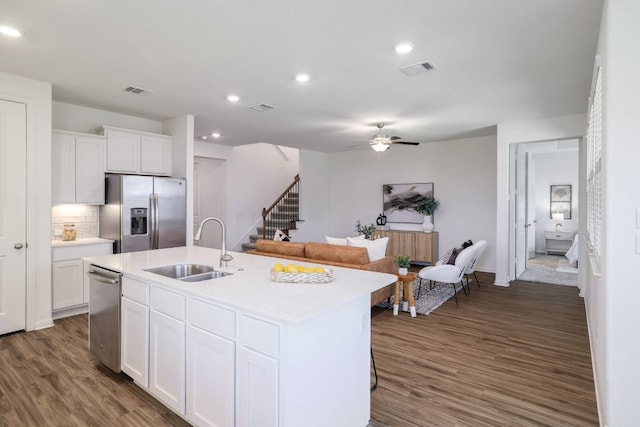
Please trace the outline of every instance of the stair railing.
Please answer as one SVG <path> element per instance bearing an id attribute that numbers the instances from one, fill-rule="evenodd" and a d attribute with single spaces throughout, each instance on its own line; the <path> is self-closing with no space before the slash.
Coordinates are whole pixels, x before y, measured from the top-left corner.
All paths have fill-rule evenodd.
<path id="1" fill-rule="evenodd" d="M 294 177 L 294 180 L 288 187 L 276 200 L 269 208 L 262 210 L 263 225 L 262 230 L 262 238 L 266 240 L 267 230 L 267 223 L 272 224 L 274 229 L 280 229 L 288 235 L 289 230 L 296 228 L 296 223 L 299 219 L 299 203 L 292 204 L 287 204 L 287 199 L 294 196 L 298 197 L 299 193 L 299 185 L 300 179 L 299 174 Z"/>

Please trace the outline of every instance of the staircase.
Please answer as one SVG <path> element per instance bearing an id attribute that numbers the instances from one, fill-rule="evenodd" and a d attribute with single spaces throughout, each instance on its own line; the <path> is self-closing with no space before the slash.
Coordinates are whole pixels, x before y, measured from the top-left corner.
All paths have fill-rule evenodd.
<path id="1" fill-rule="evenodd" d="M 262 226 L 258 226 L 256 230 L 256 234 L 249 236 L 251 242 L 247 243 L 242 243 L 242 250 L 246 251 L 251 249 L 255 249 L 255 242 L 259 239 L 273 239 L 275 232 L 279 229 L 288 235 L 291 230 L 297 229 L 297 223 L 301 221 L 299 218 L 299 175 L 296 175 L 293 182 L 278 198 L 268 209 L 263 209 L 262 214 L 263 222 Z"/>

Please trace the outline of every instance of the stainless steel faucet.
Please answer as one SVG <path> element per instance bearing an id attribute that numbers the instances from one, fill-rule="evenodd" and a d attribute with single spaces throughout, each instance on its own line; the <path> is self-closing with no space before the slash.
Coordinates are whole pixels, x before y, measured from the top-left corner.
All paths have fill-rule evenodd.
<path id="1" fill-rule="evenodd" d="M 219 218 L 213 217 L 206 217 L 201 223 L 198 229 L 194 238 L 197 242 L 200 240 L 203 227 L 208 221 L 212 220 L 217 222 L 220 224 L 222 232 L 221 252 L 220 261 L 220 267 L 227 267 L 229 261 L 233 260 L 233 257 L 227 253 L 226 248 L 226 235 L 225 226 L 223 222 Z"/>

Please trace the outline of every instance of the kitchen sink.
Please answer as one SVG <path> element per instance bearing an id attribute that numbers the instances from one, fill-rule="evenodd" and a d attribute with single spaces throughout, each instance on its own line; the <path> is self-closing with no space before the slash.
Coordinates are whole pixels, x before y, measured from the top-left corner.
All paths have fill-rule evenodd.
<path id="1" fill-rule="evenodd" d="M 230 275 L 233 273 L 229 273 L 220 271 L 213 271 L 184 277 L 177 279 L 186 282 L 196 282 L 213 279 Z"/>
<path id="2" fill-rule="evenodd" d="M 179 279 L 191 276 L 198 275 L 205 273 L 210 273 L 214 271 L 212 266 L 197 264 L 176 264 L 174 265 L 164 266 L 145 269 L 145 271 L 176 279 Z"/>

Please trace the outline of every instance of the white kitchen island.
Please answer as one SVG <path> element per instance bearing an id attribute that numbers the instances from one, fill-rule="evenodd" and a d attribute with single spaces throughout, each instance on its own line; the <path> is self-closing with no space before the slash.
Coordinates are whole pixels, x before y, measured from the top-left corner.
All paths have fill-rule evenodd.
<path id="1" fill-rule="evenodd" d="M 123 274 L 121 314 L 121 369 L 144 389 L 191 423 L 198 426 L 364 426 L 368 424 L 370 407 L 370 293 L 396 281 L 395 275 L 333 267 L 334 281 L 322 284 L 279 283 L 270 281 L 270 269 L 279 259 L 235 252 L 228 268 L 219 268 L 220 251 L 197 246 L 166 249 L 84 258 L 88 262 Z M 183 263 L 206 264 L 234 274 L 200 282 L 184 282 L 145 271 L 149 268 Z M 292 261 L 282 259 L 285 265 Z"/>

